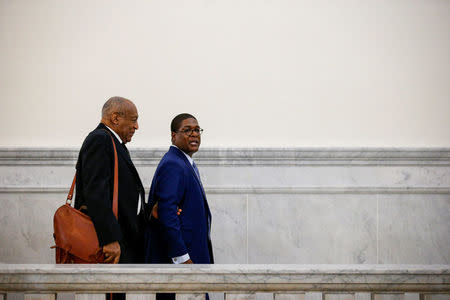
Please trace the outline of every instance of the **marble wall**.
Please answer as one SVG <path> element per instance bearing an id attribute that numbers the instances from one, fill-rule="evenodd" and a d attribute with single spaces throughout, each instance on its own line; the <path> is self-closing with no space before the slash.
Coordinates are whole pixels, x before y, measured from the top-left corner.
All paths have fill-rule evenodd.
<path id="1" fill-rule="evenodd" d="M 193 157 L 199 167 L 213 215 L 212 239 L 217 263 L 256 264 L 278 263 L 289 264 L 450 264 L 450 149 L 323 149 L 273 149 L 251 148 L 247 149 L 203 149 Z M 77 151 L 70 149 L 34 149 L 2 148 L 0 155 L 0 262 L 13 263 L 53 263 L 52 216 L 57 207 L 63 204 L 73 176 Z M 131 153 L 146 188 L 150 185 L 154 170 L 165 149 L 131 149 Z"/>

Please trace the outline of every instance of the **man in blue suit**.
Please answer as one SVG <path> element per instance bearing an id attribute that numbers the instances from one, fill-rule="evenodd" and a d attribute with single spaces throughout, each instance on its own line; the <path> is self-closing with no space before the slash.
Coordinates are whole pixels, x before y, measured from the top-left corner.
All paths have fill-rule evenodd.
<path id="1" fill-rule="evenodd" d="M 211 227 L 211 215 L 198 170 L 192 158 L 193 154 L 199 150 L 202 130 L 194 116 L 185 113 L 176 116 L 171 123 L 171 136 L 172 144 L 170 148 L 160 161 L 153 178 L 148 201 L 150 208 L 155 206 L 154 213 L 147 224 L 146 231 L 146 263 L 178 263 L 212 264 L 214 260 L 210 235 Z"/>

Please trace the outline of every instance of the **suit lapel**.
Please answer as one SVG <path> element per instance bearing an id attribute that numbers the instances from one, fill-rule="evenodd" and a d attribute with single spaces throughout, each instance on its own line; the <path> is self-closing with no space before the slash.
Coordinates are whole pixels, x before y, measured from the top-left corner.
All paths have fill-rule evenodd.
<path id="1" fill-rule="evenodd" d="M 171 145 L 170 150 L 172 151 L 178 156 L 183 159 L 184 163 L 185 163 L 187 168 L 190 169 L 190 170 L 196 181 L 200 187 L 204 198 L 206 199 L 206 195 L 199 177 L 198 177 L 189 161 L 181 150 L 175 147 L 172 147 Z"/>
<path id="2" fill-rule="evenodd" d="M 187 167 L 191 170 L 192 174 L 200 187 L 203 197 L 206 208 L 208 220 L 208 234 L 210 234 L 210 233 L 211 213 L 209 207 L 209 206 L 204 189 L 199 177 L 198 177 L 189 161 L 181 150 L 175 147 L 171 146 L 169 150 L 169 151 L 173 151 L 178 157 L 182 158 Z"/>

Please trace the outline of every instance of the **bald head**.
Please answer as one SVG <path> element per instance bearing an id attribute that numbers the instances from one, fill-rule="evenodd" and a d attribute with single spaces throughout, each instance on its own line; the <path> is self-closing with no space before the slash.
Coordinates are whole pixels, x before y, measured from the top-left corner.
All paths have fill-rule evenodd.
<path id="1" fill-rule="evenodd" d="M 102 123 L 106 125 L 115 131 L 119 135 L 122 140 L 122 142 L 126 143 L 130 141 L 134 133 L 138 128 L 138 122 L 137 124 L 138 115 L 136 107 L 133 102 L 128 99 L 121 97 L 115 96 L 107 100 L 103 106 L 102 111 Z"/>
<path id="2" fill-rule="evenodd" d="M 126 109 L 130 104 L 134 106 L 133 102 L 128 99 L 122 97 L 116 96 L 115 96 L 108 99 L 103 106 L 102 111 L 102 119 L 109 116 L 113 113 L 115 112 L 121 114 L 125 113 Z"/>

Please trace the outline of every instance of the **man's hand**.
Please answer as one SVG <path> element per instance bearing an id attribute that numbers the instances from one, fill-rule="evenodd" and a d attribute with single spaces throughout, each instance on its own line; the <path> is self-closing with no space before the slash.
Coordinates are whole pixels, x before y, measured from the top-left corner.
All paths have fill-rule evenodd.
<path id="1" fill-rule="evenodd" d="M 194 264 L 192 260 L 190 259 L 185 262 L 182 264 Z"/>
<path id="2" fill-rule="evenodd" d="M 151 214 L 153 218 L 157 219 L 159 218 L 158 215 L 158 202 L 155 202 L 157 203 L 153 206 Z M 177 210 L 177 215 L 180 215 L 182 211 L 179 207 Z"/>
<path id="3" fill-rule="evenodd" d="M 103 252 L 105 256 L 105 263 L 110 263 L 117 264 L 119 261 L 121 253 L 120 245 L 119 245 L 118 241 L 116 241 L 109 244 L 103 246 Z"/>

